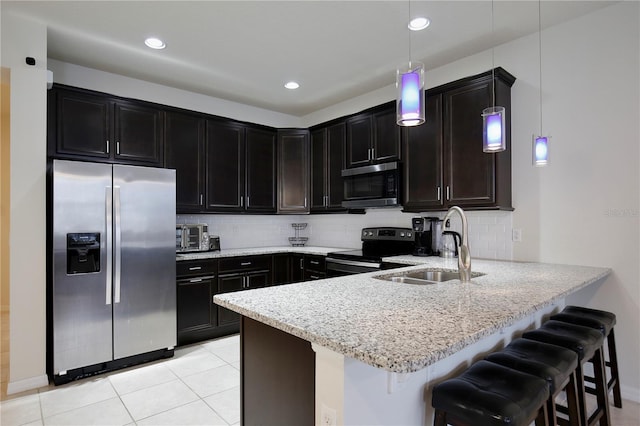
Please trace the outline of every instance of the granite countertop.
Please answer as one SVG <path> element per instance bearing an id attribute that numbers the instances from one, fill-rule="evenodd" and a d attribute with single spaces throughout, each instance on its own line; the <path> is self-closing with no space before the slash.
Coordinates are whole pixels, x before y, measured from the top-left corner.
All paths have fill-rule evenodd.
<path id="1" fill-rule="evenodd" d="M 294 246 L 276 246 L 272 247 L 247 248 L 229 249 L 223 249 L 219 251 L 200 252 L 180 253 L 176 255 L 176 261 L 189 260 L 195 260 L 230 257 L 256 255 L 285 253 L 293 253 L 319 255 L 325 255 L 331 252 L 349 250 L 354 250 L 349 248 L 334 248 L 328 247 L 306 246 L 292 247 Z"/>
<path id="2" fill-rule="evenodd" d="M 444 259 L 432 257 L 395 256 L 383 260 L 417 266 L 384 271 L 216 295 L 213 301 L 243 315 L 365 363 L 392 372 L 403 373 L 417 371 L 458 351 L 470 344 L 494 333 L 578 290 L 609 275 L 610 268 L 501 261 L 472 260 L 472 272 L 486 274 L 472 279 L 471 283 L 463 284 L 458 280 L 421 286 L 385 281 L 374 277 L 412 270 L 430 268 L 434 269 L 457 270 L 456 259 Z"/>

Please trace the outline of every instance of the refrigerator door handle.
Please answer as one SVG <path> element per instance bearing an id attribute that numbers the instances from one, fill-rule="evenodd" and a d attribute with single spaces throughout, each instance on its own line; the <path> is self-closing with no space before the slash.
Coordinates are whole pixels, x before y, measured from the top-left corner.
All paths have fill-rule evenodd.
<path id="1" fill-rule="evenodd" d="M 114 228 L 114 256 L 115 260 L 114 271 L 115 277 L 114 282 L 115 286 L 114 297 L 114 303 L 120 303 L 120 294 L 121 272 L 121 214 L 120 191 L 120 186 L 114 184 L 114 215 L 115 221 Z"/>
<path id="2" fill-rule="evenodd" d="M 106 305 L 111 305 L 112 301 L 112 242 L 113 232 L 112 225 L 112 188 L 108 185 L 105 189 L 105 225 L 106 233 L 105 240 L 106 262 Z"/>

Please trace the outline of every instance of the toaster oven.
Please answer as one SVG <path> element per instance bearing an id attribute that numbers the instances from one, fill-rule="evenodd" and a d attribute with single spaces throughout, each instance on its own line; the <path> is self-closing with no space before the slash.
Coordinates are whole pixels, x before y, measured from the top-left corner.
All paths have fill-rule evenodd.
<path id="1" fill-rule="evenodd" d="M 183 224 L 181 225 L 176 225 L 176 252 L 184 253 L 185 252 L 195 252 L 216 250 L 220 250 L 220 244 L 219 237 L 208 235 L 208 226 L 205 224 Z"/>

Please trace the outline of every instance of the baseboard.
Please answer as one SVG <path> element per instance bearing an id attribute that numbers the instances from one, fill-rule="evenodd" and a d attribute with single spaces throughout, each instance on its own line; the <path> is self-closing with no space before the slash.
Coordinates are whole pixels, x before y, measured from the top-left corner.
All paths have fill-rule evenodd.
<path id="1" fill-rule="evenodd" d="M 48 386 L 49 382 L 47 374 L 39 376 L 8 383 L 7 391 L 7 395 L 14 394 L 30 390 L 36 389 L 41 387 Z"/>
<path id="2" fill-rule="evenodd" d="M 623 399 L 631 401 L 638 403 L 640 403 L 640 389 L 631 387 L 630 386 L 626 386 L 622 384 L 621 387 L 621 395 Z"/>

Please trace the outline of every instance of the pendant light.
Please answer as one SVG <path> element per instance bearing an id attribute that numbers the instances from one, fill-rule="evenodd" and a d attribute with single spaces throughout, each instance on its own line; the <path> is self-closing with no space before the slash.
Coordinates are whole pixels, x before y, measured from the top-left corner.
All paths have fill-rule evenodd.
<path id="1" fill-rule="evenodd" d="M 542 167 L 547 165 L 549 158 L 548 142 L 549 138 L 548 136 L 543 136 L 542 113 L 542 59 L 541 24 L 541 0 L 539 0 L 538 3 L 539 25 L 539 95 L 540 117 L 540 136 L 533 135 L 532 142 L 532 157 L 533 165 L 537 167 Z"/>
<path id="2" fill-rule="evenodd" d="M 505 120 L 506 112 L 505 108 L 500 106 L 495 106 L 495 68 L 494 47 L 492 47 L 492 106 L 484 109 L 482 113 L 483 123 L 483 152 L 490 153 L 500 152 L 506 150 L 506 124 Z M 491 27 L 492 41 L 493 43 L 494 21 L 494 2 L 492 0 L 491 5 Z"/>
<path id="3" fill-rule="evenodd" d="M 397 90 L 396 107 L 396 121 L 399 126 L 416 126 L 425 123 L 425 102 L 424 79 L 424 64 L 411 61 L 411 31 L 409 34 L 409 62 L 398 67 L 396 74 L 396 86 Z M 409 1 L 409 18 L 411 21 L 411 1 Z"/>

